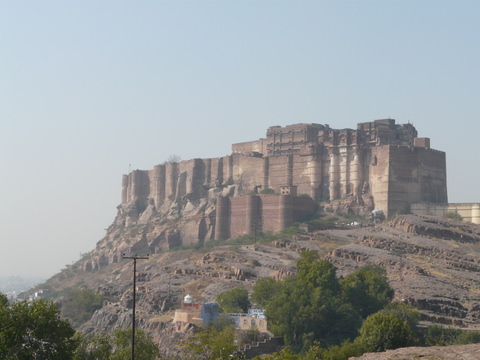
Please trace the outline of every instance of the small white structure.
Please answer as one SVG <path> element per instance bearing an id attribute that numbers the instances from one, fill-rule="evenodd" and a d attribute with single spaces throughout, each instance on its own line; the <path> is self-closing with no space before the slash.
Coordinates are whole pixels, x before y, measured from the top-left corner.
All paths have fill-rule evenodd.
<path id="1" fill-rule="evenodd" d="M 232 313 L 226 314 L 227 317 L 233 320 L 237 328 L 241 330 L 251 330 L 255 329 L 263 333 L 270 333 L 267 329 L 267 320 L 264 313 L 264 309 L 249 309 L 247 313 Z"/>

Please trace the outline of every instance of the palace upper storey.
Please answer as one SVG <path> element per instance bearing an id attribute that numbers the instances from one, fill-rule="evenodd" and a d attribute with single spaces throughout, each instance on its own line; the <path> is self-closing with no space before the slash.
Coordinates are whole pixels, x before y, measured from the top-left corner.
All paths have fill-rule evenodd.
<path id="1" fill-rule="evenodd" d="M 331 129 L 329 125 L 313 124 L 296 124 L 283 127 L 279 126 L 272 126 L 267 131 L 266 137 L 258 140 L 233 144 L 232 149 L 233 153 L 253 154 L 257 153 L 266 156 L 273 156 L 299 154 L 306 155 L 318 153 L 324 147 L 330 148 L 346 146 L 353 147 L 378 146 L 380 145 L 417 146 L 429 147 L 429 140 L 425 138 L 419 139 L 415 127 L 411 124 L 396 124 L 394 119 L 384 119 L 371 122 L 359 123 L 356 130 L 352 129 Z"/>

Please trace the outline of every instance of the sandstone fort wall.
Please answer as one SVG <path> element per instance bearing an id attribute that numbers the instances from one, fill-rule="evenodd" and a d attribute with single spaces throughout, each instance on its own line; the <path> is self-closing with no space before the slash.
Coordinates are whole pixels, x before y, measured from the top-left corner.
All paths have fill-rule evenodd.
<path id="1" fill-rule="evenodd" d="M 252 234 L 254 231 L 273 232 L 278 232 L 292 225 L 297 221 L 303 220 L 314 212 L 317 207 L 316 203 L 309 197 L 299 197 L 291 195 L 247 195 L 249 196 L 229 197 L 219 197 L 217 200 L 215 230 L 215 240 L 224 240 L 248 234 Z"/>
<path id="2" fill-rule="evenodd" d="M 212 220 L 214 224 L 200 217 L 181 234 L 182 242 L 203 241 L 209 237 L 224 239 L 250 232 L 258 221 L 262 221 L 262 229 L 266 231 L 280 231 L 298 218 L 299 208 L 305 204 L 294 196 L 255 197 L 261 192 L 269 189 L 278 194 L 286 187 L 295 188 L 298 195 L 308 196 L 313 203 L 325 200 L 330 207 L 361 213 L 368 212 L 374 208 L 383 210 L 387 216 L 410 211 L 410 205 L 417 202 L 446 203 L 447 199 L 445 152 L 430 149 L 430 139 L 418 138 L 416 129 L 410 124 L 396 124 L 392 118 L 357 124 L 357 129 L 331 129 L 329 125 L 313 124 L 296 124 L 283 127 L 273 126 L 268 129 L 266 138 L 232 145 L 232 154 L 224 157 L 207 159 L 195 159 L 158 165 L 149 171 L 136 170 L 122 177 L 122 206 L 138 202 L 153 204 L 155 211 L 164 213 L 187 206 L 195 206 L 206 199 L 216 207 L 216 213 Z"/>
<path id="3" fill-rule="evenodd" d="M 464 221 L 469 222 L 476 224 L 480 224 L 480 203 L 458 203 L 440 204 L 436 204 L 424 202 L 425 203 L 419 203 L 411 204 L 411 213 L 419 215 L 429 215 L 439 217 L 446 217 L 450 214 L 457 214 L 461 216 Z"/>

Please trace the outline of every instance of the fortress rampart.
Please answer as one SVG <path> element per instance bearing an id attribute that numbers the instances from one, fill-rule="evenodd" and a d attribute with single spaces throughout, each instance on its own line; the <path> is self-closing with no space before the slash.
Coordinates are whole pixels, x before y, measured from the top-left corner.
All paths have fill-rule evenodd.
<path id="1" fill-rule="evenodd" d="M 136 170 L 122 177 L 122 206 L 138 202 L 153 204 L 156 211 L 166 213 L 174 207 L 206 201 L 216 208 L 211 236 L 218 239 L 224 239 L 249 232 L 260 220 L 262 231 L 278 231 L 297 221 L 305 209 L 313 210 L 302 198 L 308 198 L 314 203 L 323 202 L 326 207 L 359 213 L 366 213 L 374 209 L 382 209 L 387 216 L 409 212 L 412 203 L 426 202 L 437 204 L 447 203 L 446 165 L 445 152 L 430 149 L 430 139 L 419 138 L 416 130 L 412 124 L 396 124 L 392 118 L 357 124 L 357 129 L 331 129 L 329 125 L 313 124 L 296 124 L 283 127 L 273 126 L 268 129 L 265 138 L 232 145 L 232 154 L 224 157 L 207 159 L 196 159 L 158 165 L 151 170 Z M 292 194 L 285 196 L 257 196 L 262 192 L 274 192 L 279 195 L 284 187 L 295 188 L 299 197 Z"/>
<path id="2" fill-rule="evenodd" d="M 455 214 L 461 216 L 464 221 L 469 222 L 476 224 L 480 224 L 480 203 L 454 203 L 444 204 L 422 203 L 416 203 L 411 205 L 411 213 L 419 215 L 429 215 L 439 217 L 446 217 L 450 214 Z"/>
<path id="3" fill-rule="evenodd" d="M 246 195 L 248 196 L 230 197 L 220 197 L 217 199 L 216 216 L 216 223 L 215 240 L 224 240 L 247 234 L 251 234 L 255 231 L 270 232 L 278 232 L 290 226 L 295 222 L 305 218 L 315 212 L 317 205 L 310 197 L 300 197 L 292 195 Z"/>

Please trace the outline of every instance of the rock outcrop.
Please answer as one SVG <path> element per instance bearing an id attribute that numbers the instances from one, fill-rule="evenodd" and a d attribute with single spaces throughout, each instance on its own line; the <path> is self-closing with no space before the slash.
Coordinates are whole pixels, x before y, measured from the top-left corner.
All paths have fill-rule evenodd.
<path id="1" fill-rule="evenodd" d="M 371 229 L 358 229 L 358 242 L 353 243 L 333 250 L 328 257 L 339 269 L 341 273 L 348 273 L 354 268 L 367 263 L 374 263 L 386 269 L 391 285 L 395 290 L 395 299 L 411 304 L 421 311 L 423 320 L 441 324 L 463 327 L 476 327 L 480 318 L 480 237 L 480 228 L 476 225 L 423 216 L 400 215 L 388 222 Z"/>
<path id="2" fill-rule="evenodd" d="M 395 299 L 414 305 L 421 313 L 423 322 L 449 325 L 463 328 L 476 329 L 480 319 L 480 226 L 440 219 L 407 215 L 400 215 L 382 224 L 366 226 L 345 226 L 341 229 L 330 229 L 304 233 L 289 237 L 284 237 L 268 243 L 171 251 L 152 254 L 148 260 L 139 261 L 137 265 L 137 318 L 142 327 L 148 330 L 165 353 L 175 354 L 182 336 L 171 322 L 174 310 L 178 308 L 184 296 L 189 293 L 199 302 L 213 302 L 217 295 L 240 284 L 251 290 L 256 280 L 263 277 L 282 279 L 296 273 L 295 264 L 300 252 L 313 249 L 336 265 L 338 276 L 346 276 L 363 264 L 377 264 L 385 269 L 390 283 L 395 292 Z M 54 276 L 45 286 L 55 290 L 76 286 L 84 286 L 98 291 L 111 299 L 82 326 L 84 332 L 112 331 L 116 328 L 131 325 L 132 290 L 132 265 L 130 261 L 118 259 L 94 271 L 85 271 L 81 269 L 82 262 Z M 123 250 L 106 247 L 101 242 L 95 253 L 100 259 Z M 192 330 L 187 327 L 181 330 L 187 333 Z"/>
<path id="3" fill-rule="evenodd" d="M 435 360 L 475 360 L 480 359 L 480 345 L 476 344 L 472 344 L 468 345 L 448 346 L 420 347 L 414 347 L 402 348 L 379 353 L 371 353 L 365 354 L 359 357 L 353 357 L 348 360 L 410 360 L 414 359 Z"/>
<path id="4" fill-rule="evenodd" d="M 204 243 L 213 240 L 221 241 L 258 232 L 278 232 L 313 215 L 321 201 L 324 208 L 333 211 L 366 215 L 375 208 L 387 215 L 408 212 L 413 203 L 447 204 L 445 153 L 429 148 L 429 138 L 418 138 L 416 129 L 410 124 L 396 124 L 392 118 L 357 124 L 357 130 L 349 129 L 336 130 L 322 124 L 297 124 L 284 127 L 274 126 L 268 129 L 266 138 L 232 145 L 232 154 L 223 157 L 169 162 L 155 166 L 150 170 L 134 170 L 122 177 L 121 201 L 114 223 L 108 228 L 106 236 L 82 262 L 81 267 L 86 271 L 94 271 L 121 260 L 122 254 L 147 253 L 152 254 L 178 247 Z M 463 234 L 464 241 L 468 241 L 468 234 Z M 444 230 L 443 236 L 449 236 L 448 231 Z"/>

